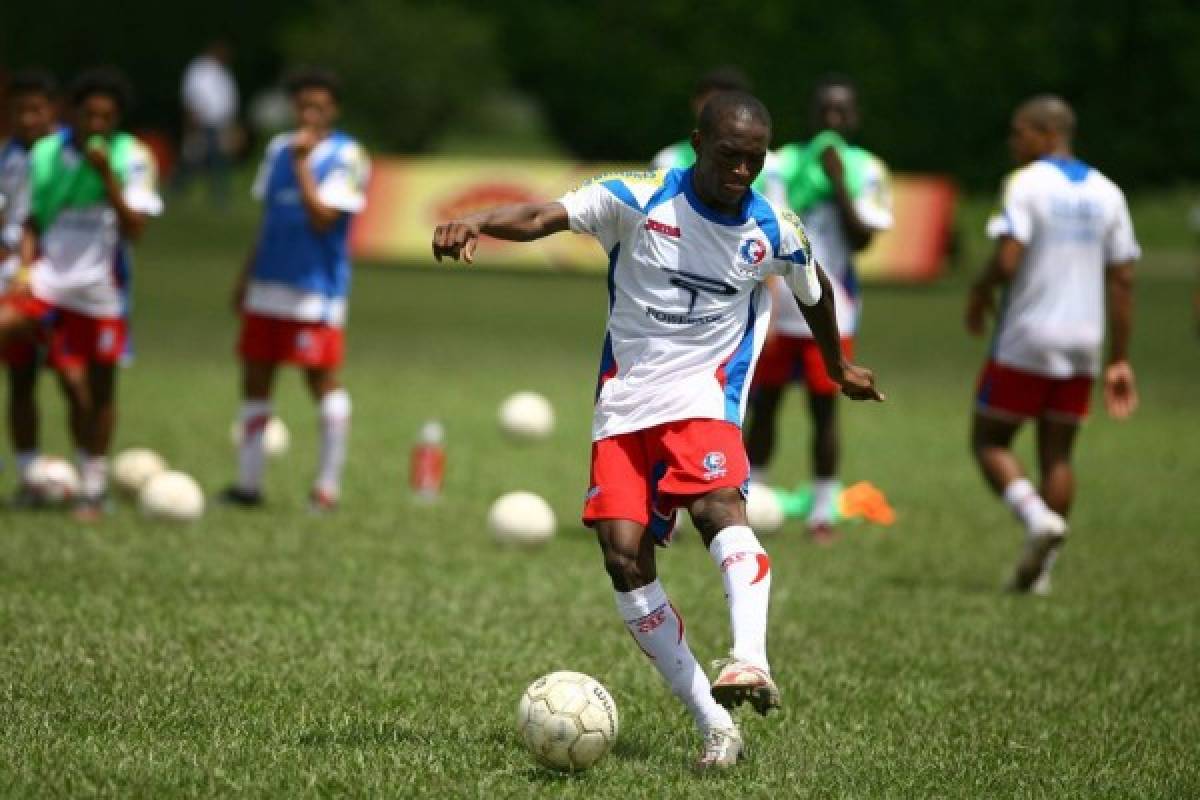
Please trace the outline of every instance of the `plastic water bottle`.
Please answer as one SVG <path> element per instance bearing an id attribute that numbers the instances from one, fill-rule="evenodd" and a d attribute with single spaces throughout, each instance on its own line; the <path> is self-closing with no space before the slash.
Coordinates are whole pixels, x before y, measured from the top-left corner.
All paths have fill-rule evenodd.
<path id="1" fill-rule="evenodd" d="M 418 498 L 427 501 L 436 500 L 441 494 L 445 468 L 444 429 L 438 420 L 430 420 L 422 426 L 416 443 L 412 451 L 410 465 L 410 486 Z"/>

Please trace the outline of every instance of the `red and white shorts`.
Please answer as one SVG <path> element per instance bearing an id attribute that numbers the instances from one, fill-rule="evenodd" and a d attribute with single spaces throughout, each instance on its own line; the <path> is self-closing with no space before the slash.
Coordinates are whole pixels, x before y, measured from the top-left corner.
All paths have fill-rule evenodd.
<path id="1" fill-rule="evenodd" d="M 45 329 L 32 339 L 21 342 L 4 355 L 16 357 L 16 365 L 28 364 L 36 355 L 38 344 L 44 340 L 48 345 L 48 362 L 57 370 L 81 368 L 90 364 L 113 365 L 119 362 L 125 351 L 128 332 L 127 321 L 121 317 L 94 317 L 74 311 L 56 307 L 32 295 L 23 295 L 6 299 L 24 318 L 42 323 Z"/>
<path id="2" fill-rule="evenodd" d="M 816 395 L 836 395 L 841 388 L 829 378 L 819 347 L 814 339 L 783 334 L 772 334 L 766 341 L 755 371 L 752 387 L 780 388 L 795 380 L 801 380 L 809 392 Z M 841 338 L 841 349 L 847 360 L 852 357 L 854 346 L 853 337 Z"/>
<path id="3" fill-rule="evenodd" d="M 1052 378 L 1014 368 L 988 360 L 979 376 L 976 398 L 977 409 L 981 412 L 1004 418 L 1017 420 L 1042 417 L 1078 423 L 1087 417 L 1093 378 L 1085 375 L 1066 378 Z"/>
<path id="4" fill-rule="evenodd" d="M 605 519 L 625 519 L 647 527 L 661 545 L 668 544 L 672 535 L 675 509 L 691 498 L 722 488 L 744 488 L 749 476 L 749 466 L 739 426 L 722 420 L 706 419 L 689 419 L 667 423 L 643 430 L 613 436 L 593 442 L 590 485 L 583 513 L 583 523 L 588 526 Z"/>
<path id="5" fill-rule="evenodd" d="M 344 335 L 342 329 L 327 324 L 272 317 L 246 312 L 243 316 L 243 323 L 237 349 L 243 360 L 253 362 L 286 363 L 308 368 L 335 368 L 341 365 L 344 353 Z"/>

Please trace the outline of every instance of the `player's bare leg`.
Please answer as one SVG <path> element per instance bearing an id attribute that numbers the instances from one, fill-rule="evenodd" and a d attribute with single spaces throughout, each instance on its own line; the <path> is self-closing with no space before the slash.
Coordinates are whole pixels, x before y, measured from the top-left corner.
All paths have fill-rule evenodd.
<path id="1" fill-rule="evenodd" d="M 320 454 L 317 474 L 310 497 L 310 509 L 315 513 L 329 512 L 336 508 L 340 494 L 341 476 L 346 457 L 351 415 L 351 401 L 348 393 L 342 386 L 336 368 L 310 368 L 305 371 L 306 384 L 319 409 Z"/>
<path id="2" fill-rule="evenodd" d="M 729 713 L 714 700 L 708 678 L 690 650 L 685 637 L 684 621 L 668 599 L 664 589 L 657 579 L 654 540 L 642 525 L 629 520 L 610 519 L 596 521 L 595 527 L 605 566 L 613 585 L 617 607 L 628 630 L 644 653 L 650 658 L 673 692 L 691 712 L 705 739 L 705 748 L 695 766 L 701 768 L 733 766 L 741 754 L 741 737 Z"/>
<path id="3" fill-rule="evenodd" d="M 704 543 L 721 572 L 730 613 L 733 643 L 729 659 L 721 660 L 719 673 L 713 684 L 712 694 L 717 701 L 728 709 L 749 701 L 761 715 L 780 706 L 780 694 L 770 674 L 766 653 L 766 633 L 771 575 L 770 560 L 747 522 L 744 498 L 736 488 L 722 488 L 694 498 L 687 507 Z"/>
<path id="4" fill-rule="evenodd" d="M 1080 425 L 1073 421 L 1042 418 L 1037 423 L 1037 444 L 1040 478 L 1040 492 L 1049 507 L 1065 520 L 1068 516 L 1073 500 L 1075 484 L 1071 455 Z M 1055 548 L 1045 558 L 1039 575 L 1031 587 L 1032 591 L 1038 594 L 1048 594 L 1050 590 L 1051 571 L 1061 549 Z"/>
<path id="5" fill-rule="evenodd" d="M 238 461 L 238 481 L 222 493 L 221 500 L 229 504 L 247 508 L 259 507 L 262 503 L 262 482 L 265 465 L 264 431 L 271 416 L 271 397 L 278 365 L 272 362 L 247 361 L 242 361 L 242 390 L 243 402 L 239 420 L 241 430 Z"/>
<path id="6" fill-rule="evenodd" d="M 60 382 L 67 397 L 70 428 L 77 455 L 81 479 L 81 495 L 77 501 L 74 513 L 76 519 L 83 522 L 94 522 L 103 515 L 107 498 L 107 482 L 108 474 L 107 455 L 115 425 L 116 369 L 113 365 L 91 364 L 84 366 L 66 368 L 60 371 Z"/>
<path id="7" fill-rule="evenodd" d="M 753 389 L 748 405 L 747 418 L 745 429 L 745 445 L 751 468 L 753 480 L 762 480 L 774 454 L 777 438 L 777 419 L 783 396 L 783 387 L 760 386 Z"/>
<path id="8" fill-rule="evenodd" d="M 811 458 L 813 467 L 813 504 L 808 520 L 808 529 L 813 541 L 819 544 L 829 544 L 836 538 L 835 521 L 840 484 L 837 476 L 840 458 L 840 438 L 837 414 L 837 394 L 820 394 L 809 391 L 807 396 L 813 427 Z"/>
<path id="9" fill-rule="evenodd" d="M 15 502 L 19 506 L 36 505 L 38 501 L 25 479 L 29 467 L 38 454 L 40 426 L 40 419 L 36 402 L 36 381 L 39 368 L 35 361 L 28 364 L 12 365 L 8 370 L 9 397 L 8 422 L 10 441 L 15 452 L 19 487 Z"/>
<path id="10" fill-rule="evenodd" d="M 1026 529 L 1026 541 L 1009 586 L 1013 591 L 1026 592 L 1032 590 L 1053 559 L 1053 554 L 1062 543 L 1067 531 L 1065 519 L 1051 508 L 1028 480 L 1012 449 L 1012 443 L 1020 426 L 1019 422 L 976 413 L 972 429 L 972 449 L 986 480 L 996 493 L 1001 496 Z"/>

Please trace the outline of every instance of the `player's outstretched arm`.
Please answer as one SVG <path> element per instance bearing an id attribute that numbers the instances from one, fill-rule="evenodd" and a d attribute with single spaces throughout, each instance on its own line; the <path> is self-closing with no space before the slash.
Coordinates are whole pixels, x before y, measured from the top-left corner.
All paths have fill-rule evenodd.
<path id="1" fill-rule="evenodd" d="M 509 241 L 527 242 L 570 229 L 566 208 L 559 202 L 530 204 L 515 204 L 502 206 L 438 225 L 434 232 L 432 244 L 434 258 L 440 262 L 445 257 L 472 263 L 479 235 L 485 235 Z"/>
<path id="2" fill-rule="evenodd" d="M 1109 322 L 1109 353 L 1104 375 L 1104 392 L 1107 411 L 1115 419 L 1123 420 L 1132 415 L 1138 406 L 1139 399 L 1133 370 L 1129 361 L 1129 346 L 1132 328 L 1133 296 L 1133 263 L 1111 264 L 1106 272 L 1107 307 Z"/>
<path id="3" fill-rule="evenodd" d="M 988 317 L 993 314 L 995 306 L 994 296 L 996 288 L 1008 284 L 1015 276 L 1024 252 L 1024 245 L 1012 236 L 1003 236 L 998 241 L 992 257 L 981 275 L 969 288 L 965 319 L 967 330 L 971 335 L 980 336 L 986 331 Z"/>
<path id="4" fill-rule="evenodd" d="M 846 360 L 842 351 L 835 309 L 833 288 L 826 273 L 819 264 L 814 263 L 813 267 L 820 286 L 820 297 L 814 305 L 808 305 L 797 295 L 798 304 L 810 328 L 819 347 L 830 378 L 840 386 L 842 394 L 854 400 L 873 400 L 882 402 L 886 396 L 876 388 L 873 372 L 869 369 L 852 364 Z"/>

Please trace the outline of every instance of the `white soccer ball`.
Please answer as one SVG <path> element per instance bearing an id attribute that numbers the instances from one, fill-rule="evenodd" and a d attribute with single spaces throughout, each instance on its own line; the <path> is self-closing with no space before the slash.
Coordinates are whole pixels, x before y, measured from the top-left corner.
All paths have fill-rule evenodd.
<path id="1" fill-rule="evenodd" d="M 165 471 L 149 479 L 142 488 L 139 494 L 139 504 L 143 513 L 150 517 L 180 522 L 190 522 L 198 519 L 204 514 L 205 500 L 204 494 L 197 482 L 189 475 L 176 471 Z"/>
<path id="2" fill-rule="evenodd" d="M 290 443 L 290 436 L 288 428 L 280 418 L 274 416 L 269 419 L 264 431 L 264 451 L 270 457 L 280 457 L 288 451 Z M 230 429 L 230 438 L 234 447 L 240 447 L 242 440 L 242 422 L 235 420 Z"/>
<path id="3" fill-rule="evenodd" d="M 131 448 L 121 452 L 112 461 L 112 471 L 114 482 L 119 489 L 131 495 L 136 495 L 148 480 L 168 469 L 166 461 L 154 451 L 144 448 Z"/>
<path id="4" fill-rule="evenodd" d="M 553 407 L 545 397 L 537 393 L 525 391 L 513 394 L 502 403 L 499 410 L 499 420 L 502 430 L 514 439 L 523 440 L 532 440 L 545 439 L 553 432 L 555 425 L 555 415 Z"/>
<path id="5" fill-rule="evenodd" d="M 751 483 L 748 489 L 746 505 L 746 511 L 749 524 L 752 529 L 759 533 L 775 533 L 783 526 L 785 519 L 784 510 L 775 491 L 766 484 L 758 483 Z"/>
<path id="6" fill-rule="evenodd" d="M 541 544 L 552 538 L 556 530 L 556 517 L 554 511 L 544 499 L 536 494 L 524 491 L 515 491 L 503 495 L 493 503 L 488 513 L 487 524 L 497 540 L 506 543 L 529 544 Z"/>
<path id="7" fill-rule="evenodd" d="M 571 671 L 558 671 L 539 678 L 526 689 L 519 702 L 517 713 L 518 730 L 522 740 L 539 763 L 550 768 L 569 771 L 583 770 L 593 765 L 611 749 L 618 735 L 618 712 L 611 695 L 598 681 L 588 675 Z"/>
<path id="8" fill-rule="evenodd" d="M 24 480 L 42 502 L 51 505 L 65 504 L 79 495 L 81 488 L 80 477 L 75 467 L 68 461 L 60 457 L 49 455 L 42 455 L 34 459 L 25 472 Z"/>

